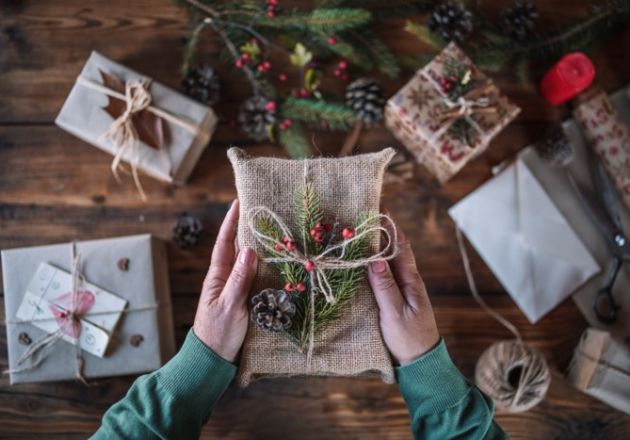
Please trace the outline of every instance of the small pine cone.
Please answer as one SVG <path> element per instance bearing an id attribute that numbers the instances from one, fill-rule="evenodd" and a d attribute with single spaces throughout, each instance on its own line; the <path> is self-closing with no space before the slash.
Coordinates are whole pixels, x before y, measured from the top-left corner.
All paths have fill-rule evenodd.
<path id="1" fill-rule="evenodd" d="M 182 249 L 188 249 L 192 248 L 198 244 L 203 230 L 202 222 L 197 218 L 185 213 L 179 216 L 177 221 L 172 230 L 172 239 L 176 246 Z"/>
<path id="2" fill-rule="evenodd" d="M 269 100 L 262 96 L 252 96 L 241 104 L 238 115 L 238 121 L 241 128 L 249 137 L 258 142 L 261 142 L 269 139 L 269 135 L 268 126 L 275 124 L 275 110 L 269 110 L 268 107 Z"/>
<path id="3" fill-rule="evenodd" d="M 473 15 L 462 3 L 458 3 L 451 1 L 447 1 L 440 4 L 432 11 L 427 24 L 430 30 L 446 41 L 463 41 L 473 30 Z"/>
<path id="4" fill-rule="evenodd" d="M 221 85 L 219 77 L 213 69 L 205 64 L 196 68 L 189 70 L 186 75 L 182 80 L 182 88 L 185 94 L 202 103 L 211 106 L 219 102 Z"/>
<path id="5" fill-rule="evenodd" d="M 535 148 L 539 156 L 548 163 L 555 166 L 566 166 L 573 160 L 574 154 L 573 146 L 565 134 L 561 126 L 559 125 L 554 125 L 545 135 L 541 140 L 536 143 Z"/>
<path id="6" fill-rule="evenodd" d="M 538 11 L 532 2 L 524 0 L 515 0 L 512 6 L 505 9 L 501 15 L 501 28 L 504 34 L 516 40 L 523 40 L 529 36 L 534 28 L 539 15 Z"/>
<path id="7" fill-rule="evenodd" d="M 383 89 L 376 81 L 366 78 L 360 78 L 349 84 L 345 91 L 346 103 L 355 113 L 358 119 L 368 126 L 379 124 L 383 120 L 384 114 L 384 109 L 385 101 Z"/>
<path id="8" fill-rule="evenodd" d="M 289 329 L 292 324 L 291 320 L 295 314 L 296 310 L 296 306 L 293 302 L 291 296 L 283 290 L 277 290 L 268 288 L 255 295 L 252 299 L 251 319 L 264 330 L 279 332 Z"/>

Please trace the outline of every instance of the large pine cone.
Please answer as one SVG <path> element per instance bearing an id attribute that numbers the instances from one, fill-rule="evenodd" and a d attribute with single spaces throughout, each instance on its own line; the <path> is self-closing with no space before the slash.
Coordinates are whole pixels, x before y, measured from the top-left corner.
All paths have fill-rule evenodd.
<path id="1" fill-rule="evenodd" d="M 367 78 L 359 78 L 347 86 L 345 95 L 346 103 L 354 112 L 359 120 L 368 126 L 374 125 L 379 123 L 383 120 L 385 100 L 382 86 L 375 81 Z"/>
<path id="2" fill-rule="evenodd" d="M 253 297 L 251 301 L 253 306 L 251 312 L 251 319 L 259 325 L 262 329 L 276 332 L 280 332 L 289 329 L 292 324 L 291 318 L 295 315 L 296 307 L 289 294 L 282 290 L 277 290 L 269 288 L 262 291 Z"/>
<path id="3" fill-rule="evenodd" d="M 432 12 L 428 21 L 428 26 L 431 31 L 446 41 L 452 40 L 462 42 L 473 30 L 473 14 L 461 3 L 457 3 L 452 1 L 448 1 L 438 5 Z"/>

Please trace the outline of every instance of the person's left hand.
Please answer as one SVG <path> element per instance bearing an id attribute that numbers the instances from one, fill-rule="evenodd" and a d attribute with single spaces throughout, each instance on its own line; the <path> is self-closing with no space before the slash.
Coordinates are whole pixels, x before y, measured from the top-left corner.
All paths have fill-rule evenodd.
<path id="1" fill-rule="evenodd" d="M 248 322 L 247 298 L 257 269 L 257 257 L 252 248 L 245 248 L 239 251 L 235 241 L 239 212 L 239 202 L 235 199 L 221 226 L 212 254 L 210 267 L 204 282 L 194 322 L 193 329 L 196 336 L 217 354 L 229 362 L 235 362 L 246 335 Z"/>

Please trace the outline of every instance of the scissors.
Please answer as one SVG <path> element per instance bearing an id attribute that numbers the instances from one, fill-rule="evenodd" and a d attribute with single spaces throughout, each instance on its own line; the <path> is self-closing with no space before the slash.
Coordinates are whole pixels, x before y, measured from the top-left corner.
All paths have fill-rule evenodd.
<path id="1" fill-rule="evenodd" d="M 612 290 L 623 263 L 630 260 L 630 241 L 623 231 L 619 210 L 619 199 L 615 188 L 612 183 L 599 158 L 591 154 L 589 165 L 596 196 L 591 191 L 573 178 L 572 174 L 568 173 L 569 179 L 576 190 L 582 202 L 587 208 L 605 239 L 612 257 L 603 283 L 593 299 L 592 308 L 598 320 L 605 324 L 613 324 L 617 318 L 617 313 L 620 307 L 615 300 Z"/>

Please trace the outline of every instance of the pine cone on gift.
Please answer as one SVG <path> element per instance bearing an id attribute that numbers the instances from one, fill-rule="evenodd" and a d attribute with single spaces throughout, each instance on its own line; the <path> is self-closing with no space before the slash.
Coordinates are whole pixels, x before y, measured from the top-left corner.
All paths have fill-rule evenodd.
<path id="1" fill-rule="evenodd" d="M 185 94 L 202 103 L 211 106 L 215 104 L 219 101 L 221 84 L 218 76 L 212 68 L 206 65 L 200 66 L 189 70 L 181 82 L 182 88 Z"/>
<path id="2" fill-rule="evenodd" d="M 430 30 L 446 41 L 463 41 L 473 30 L 473 15 L 462 3 L 458 3 L 451 1 L 447 1 L 440 4 L 432 11 L 427 24 Z"/>
<path id="3" fill-rule="evenodd" d="M 515 0 L 513 5 L 505 9 L 501 15 L 501 28 L 504 34 L 517 40 L 522 40 L 526 38 L 532 33 L 539 15 L 538 11 L 533 3 L 529 1 L 519 0 Z"/>
<path id="4" fill-rule="evenodd" d="M 241 128 L 249 137 L 258 142 L 261 142 L 269 139 L 269 127 L 275 123 L 275 103 L 262 96 L 252 96 L 241 104 L 238 115 L 238 121 Z"/>
<path id="5" fill-rule="evenodd" d="M 296 311 L 296 306 L 293 302 L 289 294 L 282 290 L 277 290 L 269 288 L 262 291 L 253 297 L 251 302 L 253 306 L 251 312 L 251 319 L 259 326 L 263 329 L 275 332 L 280 332 L 289 329 L 292 324 L 292 319 Z"/>
<path id="6" fill-rule="evenodd" d="M 354 112 L 360 121 L 369 126 L 378 124 L 383 120 L 385 100 L 383 89 L 380 84 L 373 80 L 366 78 L 359 78 L 347 86 L 345 94 L 346 103 Z"/>
<path id="7" fill-rule="evenodd" d="M 182 213 L 178 218 L 177 221 L 172 230 L 172 241 L 181 249 L 188 249 L 192 248 L 198 244 L 203 230 L 202 222 L 197 218 L 186 213 Z"/>

